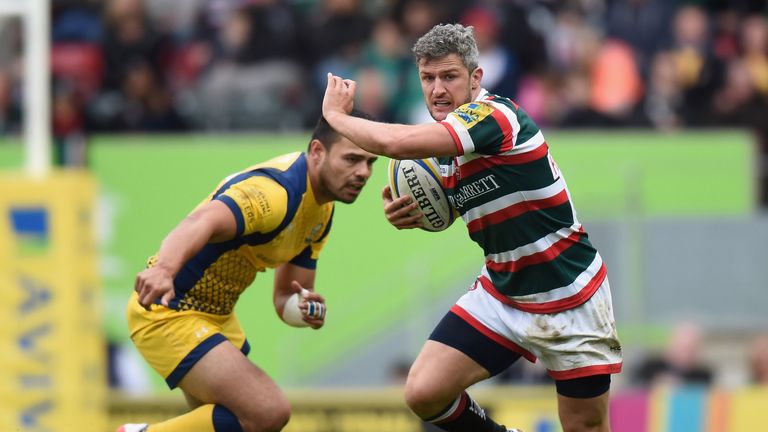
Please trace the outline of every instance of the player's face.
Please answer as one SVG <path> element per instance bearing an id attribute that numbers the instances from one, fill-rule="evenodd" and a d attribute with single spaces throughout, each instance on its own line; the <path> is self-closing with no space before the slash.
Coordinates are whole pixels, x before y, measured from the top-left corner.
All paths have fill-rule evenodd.
<path id="1" fill-rule="evenodd" d="M 360 148 L 347 139 L 342 137 L 339 141 L 335 143 L 326 151 L 319 166 L 318 177 L 321 189 L 326 198 L 347 203 L 354 202 L 372 173 L 372 168 L 377 156 Z"/>
<path id="2" fill-rule="evenodd" d="M 442 58 L 419 61 L 418 68 L 421 85 L 426 105 L 432 117 L 437 121 L 443 121 L 450 112 L 473 99 L 479 91 L 482 71 L 479 67 L 470 73 L 457 54 L 450 54 Z"/>

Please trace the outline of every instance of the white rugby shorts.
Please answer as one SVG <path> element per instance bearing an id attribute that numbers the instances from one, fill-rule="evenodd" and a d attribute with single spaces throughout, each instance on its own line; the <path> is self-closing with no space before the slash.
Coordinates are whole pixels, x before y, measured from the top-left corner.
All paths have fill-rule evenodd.
<path id="1" fill-rule="evenodd" d="M 475 282 L 467 293 L 463 295 L 451 309 L 453 313 L 498 344 L 511 348 L 533 363 L 538 358 L 555 380 L 564 380 L 604 374 L 620 373 L 622 366 L 622 354 L 613 314 L 610 287 L 607 278 L 589 300 L 577 307 L 564 311 L 548 314 L 525 312 L 500 302 L 485 290 L 479 282 Z"/>

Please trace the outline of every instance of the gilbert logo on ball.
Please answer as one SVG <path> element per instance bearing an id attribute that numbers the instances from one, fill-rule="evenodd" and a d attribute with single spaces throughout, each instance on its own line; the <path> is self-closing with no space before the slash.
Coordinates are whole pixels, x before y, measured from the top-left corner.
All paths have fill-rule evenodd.
<path id="1" fill-rule="evenodd" d="M 425 158 L 427 159 L 404 160 L 390 160 L 388 168 L 389 185 L 394 199 L 408 194 L 417 204 L 423 216 L 422 220 L 423 228 L 428 231 L 441 231 L 447 228 L 453 222 L 454 212 L 442 187 L 439 164 L 435 158 Z"/>

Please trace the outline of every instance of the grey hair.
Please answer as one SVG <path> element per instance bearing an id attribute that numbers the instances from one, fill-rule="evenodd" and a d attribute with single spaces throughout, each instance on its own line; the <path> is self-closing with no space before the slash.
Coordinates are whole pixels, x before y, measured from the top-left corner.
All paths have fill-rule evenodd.
<path id="1" fill-rule="evenodd" d="M 472 26 L 464 26 L 460 24 L 440 24 L 435 26 L 418 40 L 415 44 L 412 50 L 414 56 L 417 64 L 422 60 L 430 60 L 443 58 L 451 54 L 455 54 L 459 56 L 464 66 L 468 69 L 470 73 L 478 67 L 479 59 L 479 52 L 474 37 Z"/>

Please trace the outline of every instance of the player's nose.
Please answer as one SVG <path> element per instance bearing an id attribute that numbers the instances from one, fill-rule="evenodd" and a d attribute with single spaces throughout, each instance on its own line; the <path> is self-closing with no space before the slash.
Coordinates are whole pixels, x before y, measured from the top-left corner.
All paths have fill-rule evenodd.
<path id="1" fill-rule="evenodd" d="M 367 164 L 368 163 L 362 163 L 357 166 L 355 172 L 355 176 L 363 181 L 367 180 L 371 175 L 372 173 L 372 167 Z"/>

